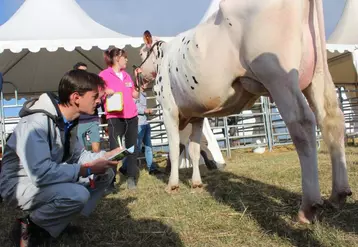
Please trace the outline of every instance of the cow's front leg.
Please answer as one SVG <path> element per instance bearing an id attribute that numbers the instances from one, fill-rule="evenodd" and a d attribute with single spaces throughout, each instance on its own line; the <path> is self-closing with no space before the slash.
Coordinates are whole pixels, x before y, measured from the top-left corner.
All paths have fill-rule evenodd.
<path id="1" fill-rule="evenodd" d="M 163 111 L 163 117 L 165 126 L 167 134 L 169 146 L 169 156 L 171 165 L 169 181 L 166 191 L 170 193 L 179 189 L 179 147 L 180 140 L 179 131 L 179 121 L 178 114 L 175 114 L 175 111 Z"/>
<path id="2" fill-rule="evenodd" d="M 192 123 L 192 133 L 190 138 L 189 149 L 189 154 L 192 161 L 193 166 L 192 183 L 192 187 L 195 188 L 201 188 L 202 186 L 202 182 L 199 168 L 200 150 L 200 144 L 203 126 L 203 122 L 204 118 Z"/>

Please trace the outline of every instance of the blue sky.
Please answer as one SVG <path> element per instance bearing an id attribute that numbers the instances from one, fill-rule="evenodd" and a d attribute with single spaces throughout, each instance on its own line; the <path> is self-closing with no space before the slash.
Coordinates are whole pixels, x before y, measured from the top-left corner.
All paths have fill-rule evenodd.
<path id="1" fill-rule="evenodd" d="M 140 36 L 145 29 L 151 30 L 155 35 L 162 36 L 171 36 L 188 29 L 200 21 L 211 1 L 212 0 L 118 0 L 76 0 L 83 9 L 96 21 L 109 28 L 127 35 Z M 323 0 L 324 7 L 327 37 L 332 32 L 341 14 L 346 0 Z M 0 0 L 0 25 L 14 14 L 25 0 Z M 137 20 L 141 20 L 145 19 L 145 23 Z M 167 20 L 164 22 L 161 20 Z"/>
<path id="2" fill-rule="evenodd" d="M 101 24 L 113 30 L 127 35 L 140 36 L 145 29 L 149 29 L 154 35 L 161 36 L 172 36 L 184 31 L 192 27 L 199 22 L 212 0 L 120 0 L 75 0 L 88 15 Z M 346 0 L 323 0 L 326 29 L 327 38 L 334 29 L 340 17 Z M 16 11 L 25 0 L 0 0 L 0 25 L 6 22 Z M 12 116 L 17 115 L 17 111 L 13 109 L 6 109 L 6 116 Z M 6 104 L 13 104 L 15 100 L 11 100 Z M 146 22 L 139 21 L 144 19 Z"/>

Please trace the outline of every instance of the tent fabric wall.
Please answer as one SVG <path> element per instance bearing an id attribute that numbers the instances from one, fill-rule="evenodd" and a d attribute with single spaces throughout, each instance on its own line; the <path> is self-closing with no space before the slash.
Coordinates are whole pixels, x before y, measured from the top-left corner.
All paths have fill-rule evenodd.
<path id="1" fill-rule="evenodd" d="M 337 84 L 357 83 L 357 74 L 356 69 L 353 63 L 353 58 L 352 53 L 348 52 L 346 52 L 328 60 L 329 68 L 333 81 Z"/>
<path id="2" fill-rule="evenodd" d="M 7 71 L 13 63 L 17 63 L 14 67 L 7 72 L 4 78 L 5 81 L 13 83 L 16 87 L 20 97 L 47 91 L 57 91 L 58 83 L 65 72 L 71 69 L 74 64 L 79 61 L 85 62 L 88 66 L 88 71 L 95 73 L 99 73 L 100 70 L 107 67 L 104 62 L 103 51 L 97 47 L 95 47 L 88 51 L 78 48 L 75 51 L 69 52 L 60 47 L 56 52 L 48 52 L 45 48 L 36 53 L 29 52 L 28 50 L 23 50 L 19 53 L 12 53 L 9 49 L 0 54 L 0 71 Z M 128 63 L 128 72 L 132 72 L 132 65 L 140 63 L 139 49 L 128 45 L 124 47 L 130 59 Z M 10 98 L 13 97 L 14 88 L 9 84 L 4 84 L 3 92 L 6 98 Z"/>

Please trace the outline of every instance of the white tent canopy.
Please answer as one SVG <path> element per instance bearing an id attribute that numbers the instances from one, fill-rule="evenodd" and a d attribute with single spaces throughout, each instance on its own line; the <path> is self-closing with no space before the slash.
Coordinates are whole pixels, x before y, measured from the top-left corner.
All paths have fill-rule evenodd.
<path id="1" fill-rule="evenodd" d="M 106 49 L 110 46 L 125 48 L 130 58 L 130 66 L 134 63 L 139 63 L 138 48 L 142 43 L 142 37 L 130 37 L 111 30 L 99 24 L 90 18 L 79 6 L 74 0 L 26 0 L 18 10 L 4 25 L 0 26 L 0 71 L 4 76 L 4 81 L 15 84 L 19 93 L 24 95 L 47 91 L 56 91 L 60 79 L 65 72 L 71 69 L 72 65 L 79 61 L 87 62 L 90 71 L 96 72 L 105 67 L 102 50 Z M 14 88 L 5 83 L 3 90 L 5 95 L 12 96 L 7 94 L 14 92 Z"/>
<path id="2" fill-rule="evenodd" d="M 59 47 L 63 47 L 68 51 L 73 51 L 76 46 L 88 50 L 95 46 L 105 49 L 110 45 L 116 45 L 123 47 L 127 44 L 132 44 L 140 45 L 140 41 L 121 34 L 111 30 L 99 24 L 90 18 L 79 6 L 74 0 L 53 0 L 49 1 L 43 0 L 26 0 L 23 4 L 13 16 L 4 25 L 0 27 L 0 53 L 5 49 L 9 49 L 16 54 L 23 49 L 28 49 L 32 52 L 38 52 L 41 48 L 45 48 L 49 51 L 56 51 Z"/>
<path id="3" fill-rule="evenodd" d="M 358 0 L 346 0 L 345 8 L 339 21 L 335 29 L 332 33 L 328 39 L 327 44 L 328 42 L 327 49 L 332 52 L 328 57 L 329 66 L 333 79 L 336 83 L 354 83 L 358 82 L 357 77 L 358 51 L 358 32 L 357 28 L 358 22 Z"/>

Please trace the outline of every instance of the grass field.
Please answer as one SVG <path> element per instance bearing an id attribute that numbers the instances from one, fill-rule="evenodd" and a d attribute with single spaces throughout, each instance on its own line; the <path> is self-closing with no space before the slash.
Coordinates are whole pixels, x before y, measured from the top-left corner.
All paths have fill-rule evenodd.
<path id="1" fill-rule="evenodd" d="M 358 148 L 347 148 L 346 152 L 349 169 L 349 176 L 353 195 L 342 210 L 338 211 L 325 207 L 319 212 L 319 221 L 311 225 L 302 225 L 295 222 L 301 196 L 301 180 L 300 169 L 296 152 L 291 147 L 281 147 L 273 152 L 260 155 L 243 150 L 234 151 L 231 159 L 227 159 L 227 168 L 223 171 L 208 171 L 205 167 L 201 169 L 205 186 L 202 192 L 192 191 L 190 187 L 191 170 L 181 170 L 180 175 L 181 181 L 179 193 L 168 195 L 164 190 L 168 177 L 151 177 L 143 170 L 140 177 L 137 192 L 130 192 L 125 189 L 125 184 L 121 185 L 119 194 L 106 196 L 90 219 L 78 218 L 77 224 L 81 223 L 85 230 L 82 235 L 72 236 L 63 235 L 55 246 L 188 246 L 193 247 L 256 246 L 358 246 L 358 206 L 357 202 L 358 176 Z M 321 192 L 325 200 L 329 197 L 331 186 L 331 168 L 329 156 L 323 146 L 319 153 L 319 169 Z M 13 219 L 21 213 L 9 208 L 2 203 L 0 207 L 0 247 L 11 246 L 8 235 Z"/>

